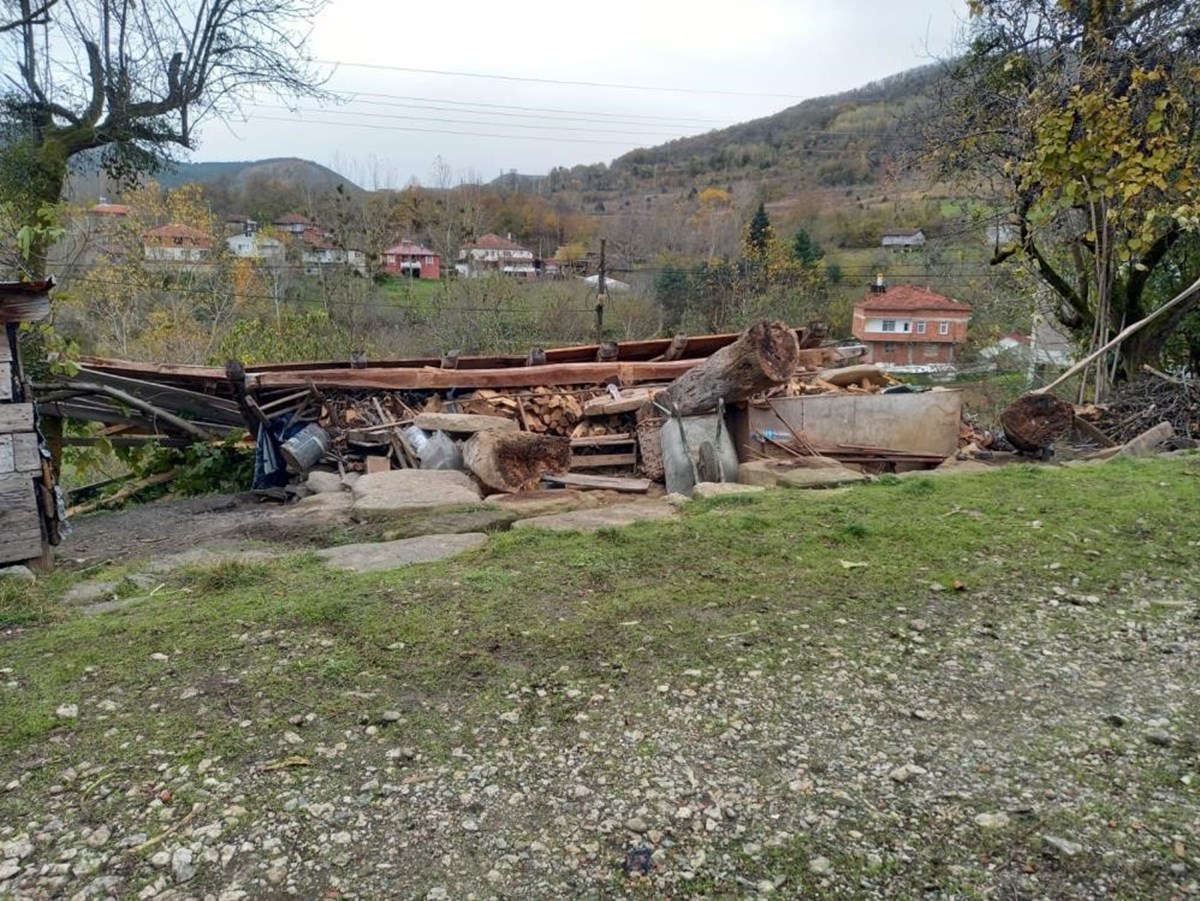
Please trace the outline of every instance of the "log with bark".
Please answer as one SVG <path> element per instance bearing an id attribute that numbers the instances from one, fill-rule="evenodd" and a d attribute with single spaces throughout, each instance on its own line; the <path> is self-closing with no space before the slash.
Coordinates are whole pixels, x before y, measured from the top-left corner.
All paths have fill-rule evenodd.
<path id="1" fill-rule="evenodd" d="M 497 491 L 513 492 L 535 486 L 544 474 L 567 472 L 571 463 L 571 439 L 519 431 L 490 430 L 478 433 L 463 445 L 463 460 L 467 467 L 484 485 Z"/>
<path id="2" fill-rule="evenodd" d="M 1071 430 L 1075 418 L 1073 405 L 1050 394 L 1026 393 L 1003 410 L 1001 422 L 1007 440 L 1019 450 L 1029 453 L 1042 451 L 1064 436 Z"/>
<path id="3" fill-rule="evenodd" d="M 788 381 L 796 369 L 800 356 L 796 332 L 782 322 L 763 319 L 751 326 L 733 343 L 721 349 L 677 378 L 657 400 L 661 404 L 685 417 L 714 410 L 722 398 L 727 404 L 742 401 L 779 383 Z"/>

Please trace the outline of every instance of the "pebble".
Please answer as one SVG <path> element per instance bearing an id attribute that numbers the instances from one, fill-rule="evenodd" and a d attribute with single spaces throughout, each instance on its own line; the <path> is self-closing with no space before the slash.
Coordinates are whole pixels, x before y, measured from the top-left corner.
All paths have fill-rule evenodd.
<path id="1" fill-rule="evenodd" d="M 1173 740 L 1170 734 L 1162 730 L 1149 730 L 1144 735 L 1145 739 L 1149 744 L 1165 748 L 1172 746 Z"/>
<path id="2" fill-rule="evenodd" d="M 106 825 L 102 825 L 89 833 L 85 841 L 88 846 L 94 849 L 101 847 L 109 841 L 111 834 L 110 828 Z"/>
<path id="3" fill-rule="evenodd" d="M 1009 825 L 1010 819 L 1007 813 L 1002 812 L 994 813 L 985 813 L 978 814 L 974 817 L 974 821 L 980 828 L 994 829 L 1003 828 Z"/>
<path id="4" fill-rule="evenodd" d="M 832 874 L 832 864 L 828 859 L 822 856 L 819 856 L 811 859 L 808 863 L 809 870 L 815 874 L 821 876 L 826 876 Z"/>
<path id="5" fill-rule="evenodd" d="M 519 712 L 515 710 L 500 714 L 499 719 L 504 722 L 511 724 L 516 724 L 519 722 L 520 716 Z"/>
<path id="6" fill-rule="evenodd" d="M 176 882 L 180 883 L 187 882 L 195 876 L 196 870 L 193 864 L 193 853 L 189 848 L 181 847 L 175 850 L 171 857 L 171 864 L 172 874 Z"/>
<path id="7" fill-rule="evenodd" d="M 1043 835 L 1043 842 L 1051 849 L 1066 857 L 1074 857 L 1080 854 L 1083 850 L 1082 845 L 1063 838 L 1050 835 Z"/>
<path id="8" fill-rule="evenodd" d="M 61 719 L 74 719 L 78 717 L 78 704 L 62 704 L 56 708 L 56 716 Z"/>
<path id="9" fill-rule="evenodd" d="M 625 821 L 624 825 L 627 830 L 639 834 L 643 834 L 648 830 L 648 826 L 644 819 L 640 817 L 631 817 Z"/>

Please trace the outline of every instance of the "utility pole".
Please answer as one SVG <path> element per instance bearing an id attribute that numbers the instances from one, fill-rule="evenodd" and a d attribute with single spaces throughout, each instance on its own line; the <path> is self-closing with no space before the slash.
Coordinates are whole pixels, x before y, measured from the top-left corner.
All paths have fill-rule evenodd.
<path id="1" fill-rule="evenodd" d="M 603 317 L 606 298 L 606 238 L 600 238 L 600 252 L 598 276 L 598 292 L 595 310 L 596 316 L 596 344 L 603 344 Z"/>

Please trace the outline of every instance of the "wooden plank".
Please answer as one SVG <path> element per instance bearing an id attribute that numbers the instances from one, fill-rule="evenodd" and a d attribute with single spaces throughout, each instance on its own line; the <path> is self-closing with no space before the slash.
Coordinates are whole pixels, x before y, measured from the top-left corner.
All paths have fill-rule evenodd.
<path id="1" fill-rule="evenodd" d="M 17 434 L 0 435 L 0 473 L 35 473 L 40 471 L 42 458 L 38 450 L 36 433 L 19 433 Z"/>
<path id="2" fill-rule="evenodd" d="M 637 389 L 630 391 L 622 392 L 621 398 L 614 398 L 609 395 L 604 395 L 584 402 L 582 412 L 585 417 L 594 417 L 612 415 L 637 410 L 652 398 L 653 394 L 650 390 Z"/>
<path id="3" fill-rule="evenodd" d="M 9 363 L 13 361 L 12 349 L 9 338 L 7 323 L 0 330 L 0 358 L 0 362 Z"/>
<path id="4" fill-rule="evenodd" d="M 649 479 L 610 476 L 601 476 L 578 473 L 565 473 L 543 476 L 544 481 L 569 487 L 588 489 L 603 489 L 629 493 L 645 493 L 649 491 L 652 483 Z"/>
<path id="5" fill-rule="evenodd" d="M 19 473 L 0 475 L 0 564 L 20 562 L 39 557 L 43 551 L 42 526 L 36 496 L 36 488 L 34 480 L 29 474 Z"/>
<path id="6" fill-rule="evenodd" d="M 583 447 L 617 445 L 634 443 L 636 439 L 634 435 L 627 433 L 611 434 L 573 438 L 570 445 L 574 448 Z"/>
<path id="7" fill-rule="evenodd" d="M 636 464 L 636 453 L 628 453 L 624 454 L 601 454 L 582 456 L 573 456 L 571 463 L 572 470 L 578 469 L 632 466 Z"/>
<path id="8" fill-rule="evenodd" d="M 454 388 L 510 388 L 599 384 L 613 378 L 624 384 L 673 381 L 703 361 L 694 359 L 655 363 L 635 362 L 580 363 L 498 369 L 458 370 L 443 370 L 431 368 L 374 368 L 361 370 L 339 369 L 297 371 L 261 371 L 247 376 L 248 384 L 259 390 L 282 389 L 302 386 L 310 380 L 319 388 L 398 390 L 416 389 L 443 390 Z M 799 361 L 807 365 L 820 365 L 838 358 L 837 348 L 819 348 L 798 352 Z"/>
<path id="9" fill-rule="evenodd" d="M 69 388 L 72 382 L 91 382 L 120 390 L 155 406 L 190 419 L 200 419 L 242 426 L 243 421 L 240 409 L 234 401 L 204 393 L 163 384 L 121 376 L 81 366 L 79 375 L 75 378 L 64 382 L 64 387 Z"/>
<path id="10" fill-rule="evenodd" d="M 19 432 L 31 432 L 34 428 L 33 403 L 21 403 L 19 404 L 0 404 L 0 434 L 7 434 Z"/>
<path id="11" fill-rule="evenodd" d="M 12 367 L 11 362 L 0 362 L 0 402 L 11 402 L 13 399 L 13 390 Z"/>

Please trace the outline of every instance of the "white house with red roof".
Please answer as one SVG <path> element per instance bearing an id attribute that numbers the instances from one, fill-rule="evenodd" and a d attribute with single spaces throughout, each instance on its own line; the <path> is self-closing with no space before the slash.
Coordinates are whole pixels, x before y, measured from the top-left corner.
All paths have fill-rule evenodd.
<path id="1" fill-rule="evenodd" d="M 456 270 L 462 275 L 477 275 L 489 272 L 500 272 L 525 277 L 533 277 L 536 273 L 533 252 L 513 241 L 510 235 L 503 237 L 490 233 L 483 236 L 473 243 L 464 245 L 460 250 Z"/>
<path id="2" fill-rule="evenodd" d="M 866 345 L 872 362 L 900 366 L 955 364 L 959 350 L 966 340 L 971 307 L 926 288 L 910 285 L 888 286 L 880 275 L 865 298 L 854 306 L 852 334 Z"/>
<path id="3" fill-rule="evenodd" d="M 211 257 L 214 246 L 214 238 L 205 232 L 183 224 L 171 223 L 143 233 L 142 240 L 144 255 L 147 260 L 181 263 L 190 262 L 203 262 Z"/>
<path id="4" fill-rule="evenodd" d="M 384 250 L 381 255 L 382 268 L 390 273 L 412 278 L 435 279 L 440 278 L 440 256 L 433 250 L 406 239 L 395 245 Z"/>

